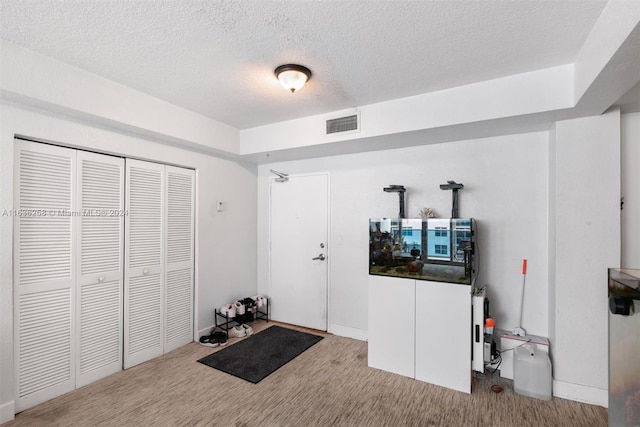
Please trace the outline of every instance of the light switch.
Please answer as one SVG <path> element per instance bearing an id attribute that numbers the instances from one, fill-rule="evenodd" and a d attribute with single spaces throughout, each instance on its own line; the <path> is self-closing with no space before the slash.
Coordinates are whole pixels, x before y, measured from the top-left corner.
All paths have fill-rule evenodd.
<path id="1" fill-rule="evenodd" d="M 224 209 L 223 202 L 219 201 L 216 204 L 217 207 L 216 208 L 218 212 L 222 212 Z"/>

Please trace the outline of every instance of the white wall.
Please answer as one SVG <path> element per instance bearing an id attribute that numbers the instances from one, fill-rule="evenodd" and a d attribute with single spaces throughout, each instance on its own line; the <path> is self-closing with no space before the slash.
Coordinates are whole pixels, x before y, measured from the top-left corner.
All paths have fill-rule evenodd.
<path id="1" fill-rule="evenodd" d="M 367 322 L 368 222 L 369 217 L 393 217 L 398 215 L 398 195 L 383 192 L 383 187 L 393 184 L 406 185 L 407 217 L 417 217 L 420 208 L 433 207 L 440 217 L 450 217 L 452 192 L 440 190 L 438 185 L 452 179 L 466 186 L 459 194 L 460 216 L 477 218 L 478 224 L 478 241 L 480 256 L 480 273 L 478 284 L 488 284 L 492 312 L 500 328 L 512 329 L 518 322 L 522 258 L 528 258 L 529 264 L 523 326 L 531 333 L 546 336 L 548 332 L 547 285 L 548 132 L 531 133 L 391 150 L 262 165 L 258 170 L 258 285 L 260 293 L 268 293 L 268 177 L 270 168 L 290 174 L 329 171 L 331 176 L 330 201 L 331 206 L 329 256 L 331 260 L 329 329 L 360 338 L 366 337 Z"/>
<path id="2" fill-rule="evenodd" d="M 207 328 L 213 324 L 213 308 L 238 298 L 254 294 L 256 287 L 256 167 L 197 153 L 144 139 L 93 127 L 88 125 L 2 103 L 0 107 L 0 211 L 13 208 L 13 150 L 15 134 L 101 152 L 115 153 L 131 157 L 175 164 L 196 168 L 196 267 L 197 329 Z M 13 417 L 13 364 L 12 217 L 0 217 L 0 423 Z M 216 212 L 216 201 L 223 201 L 226 209 L 222 212 Z"/>
<path id="3" fill-rule="evenodd" d="M 554 380 L 554 395 L 572 399 L 588 401 L 606 406 L 608 399 L 608 323 L 607 268 L 620 266 L 620 114 L 617 110 L 604 115 L 557 122 L 555 128 L 555 140 L 551 144 L 555 161 L 550 168 L 555 168 L 554 209 L 550 216 L 555 225 L 555 234 L 549 243 L 556 255 L 551 267 L 555 272 L 550 288 L 555 305 L 555 324 L 551 326 L 551 346 Z"/>
<path id="4" fill-rule="evenodd" d="M 637 221 L 640 217 L 640 113 L 621 114 L 621 193 L 624 198 L 624 207 L 621 213 L 621 267 L 632 268 L 640 268 L 640 221 Z"/>

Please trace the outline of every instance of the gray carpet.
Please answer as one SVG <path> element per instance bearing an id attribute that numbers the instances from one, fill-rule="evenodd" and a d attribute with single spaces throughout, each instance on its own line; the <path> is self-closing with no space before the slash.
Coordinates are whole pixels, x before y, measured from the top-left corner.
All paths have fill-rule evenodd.
<path id="1" fill-rule="evenodd" d="M 253 384 L 195 362 L 212 352 L 211 348 L 192 343 L 151 361 L 110 376 L 21 413 L 16 420 L 1 427 L 80 426 L 254 426 L 481 426 L 607 426 L 607 410 L 601 407 L 555 398 L 547 402 L 514 394 L 511 381 L 500 379 L 498 375 L 477 376 L 474 382 L 472 394 L 466 394 L 367 367 L 367 342 L 329 335 L 259 383 Z M 505 386 L 505 391 L 497 395 L 488 389 L 495 381 Z M 254 330 L 268 326 L 264 321 L 252 323 Z M 247 340 L 231 338 L 229 346 Z"/>
<path id="2" fill-rule="evenodd" d="M 321 340 L 321 336 L 316 335 L 278 326 L 272 326 L 261 332 L 250 336 L 243 341 L 198 360 L 198 362 L 256 384 Z"/>

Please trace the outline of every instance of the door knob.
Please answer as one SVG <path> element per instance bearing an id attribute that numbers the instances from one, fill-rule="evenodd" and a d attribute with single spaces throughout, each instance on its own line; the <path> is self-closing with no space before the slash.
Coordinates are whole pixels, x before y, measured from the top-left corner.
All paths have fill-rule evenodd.
<path id="1" fill-rule="evenodd" d="M 326 259 L 325 255 L 321 253 L 318 257 L 315 257 L 311 259 L 313 260 L 322 260 L 322 261 Z"/>

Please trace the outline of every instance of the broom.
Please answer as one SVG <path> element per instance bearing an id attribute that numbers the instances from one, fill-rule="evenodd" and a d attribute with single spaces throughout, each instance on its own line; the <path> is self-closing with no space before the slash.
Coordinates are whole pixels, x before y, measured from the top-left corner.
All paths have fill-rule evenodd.
<path id="1" fill-rule="evenodd" d="M 512 333 L 515 335 L 524 337 L 526 334 L 525 330 L 521 327 L 522 323 L 522 316 L 524 300 L 524 292 L 526 280 L 527 263 L 527 259 L 523 259 L 522 270 L 523 280 L 521 294 L 521 301 L 519 317 L 519 324 L 514 329 Z"/>

